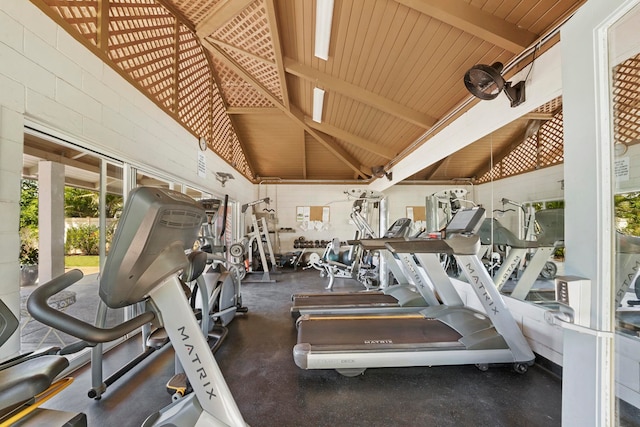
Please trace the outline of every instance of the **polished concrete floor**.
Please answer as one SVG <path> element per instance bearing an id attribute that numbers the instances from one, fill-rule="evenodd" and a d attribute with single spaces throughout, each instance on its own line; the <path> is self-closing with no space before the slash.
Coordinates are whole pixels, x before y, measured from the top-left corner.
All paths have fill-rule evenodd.
<path id="1" fill-rule="evenodd" d="M 384 425 L 415 426 L 419 425 L 448 426 L 472 425 L 503 426 L 525 425 L 534 426 L 561 425 L 561 381 L 545 370 L 536 366 L 523 376 L 507 368 L 494 368 L 482 373 L 473 366 L 368 369 L 364 375 L 353 378 L 344 377 L 333 371 L 302 371 L 294 364 L 291 353 L 296 340 L 296 333 L 289 311 L 291 294 L 296 292 L 321 291 L 326 281 L 314 270 L 273 274 L 276 283 L 246 283 L 243 287 L 243 299 L 250 313 L 236 319 L 229 327 L 229 336 L 216 356 L 244 418 L 251 426 L 371 426 Z M 163 385 L 173 372 L 173 350 L 167 347 L 152 356 L 109 388 L 100 401 L 87 398 L 90 381 L 89 371 L 86 367 L 76 375 L 76 381 L 60 395 L 47 403 L 46 407 L 86 412 L 91 426 L 138 425 L 151 413 L 170 403 L 170 396 Z M 139 349 L 137 344 L 120 347 L 112 352 L 104 364 L 107 373 L 134 355 Z M 361 290 L 361 286 L 350 280 L 336 280 L 335 290 Z"/>
<path id="2" fill-rule="evenodd" d="M 344 377 L 333 371 L 303 371 L 293 363 L 292 349 L 296 341 L 296 331 L 289 313 L 291 293 L 310 291 L 322 291 L 326 281 L 314 270 L 285 272 L 273 275 L 276 283 L 247 283 L 243 285 L 243 301 L 250 311 L 247 315 L 236 318 L 229 327 L 229 335 L 216 355 L 218 362 L 245 420 L 253 426 L 561 426 L 561 379 L 537 364 L 522 376 L 509 369 L 497 367 L 482 372 L 472 366 L 395 368 L 368 369 L 364 375 L 353 378 Z M 91 382 L 89 369 L 85 367 L 79 371 L 73 384 L 45 405 L 51 408 L 86 412 L 90 426 L 139 426 L 148 415 L 170 403 L 170 396 L 165 389 L 165 383 L 173 372 L 173 349 L 167 345 L 110 387 L 99 402 L 86 397 Z M 139 351 L 139 340 L 119 346 L 109 353 L 104 365 L 107 373 L 128 360 Z M 336 280 L 334 290 L 362 290 L 362 286 L 351 280 Z"/>

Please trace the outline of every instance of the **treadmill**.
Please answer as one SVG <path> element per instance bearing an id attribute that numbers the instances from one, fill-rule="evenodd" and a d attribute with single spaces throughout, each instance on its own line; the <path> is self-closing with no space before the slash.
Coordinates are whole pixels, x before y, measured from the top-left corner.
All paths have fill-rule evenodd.
<path id="1" fill-rule="evenodd" d="M 485 215 L 483 208 L 459 210 L 446 227 L 446 239 L 415 239 L 388 243 L 387 248 L 398 253 L 435 254 L 447 253 L 454 256 L 484 308 L 484 313 L 466 307 L 455 290 L 440 293 L 446 287 L 454 288 L 451 283 L 435 283 L 438 294 L 447 296 L 444 304 L 428 307 L 419 312 L 390 315 L 304 315 L 298 319 L 298 339 L 293 351 L 294 362 L 302 369 L 335 369 L 344 376 L 357 376 L 368 368 L 475 364 L 482 370 L 488 369 L 489 364 L 512 364 L 516 372 L 523 373 L 534 363 L 535 357 L 517 324 L 477 254 L 480 247 L 480 238 L 475 234 Z"/>
<path id="2" fill-rule="evenodd" d="M 530 251 L 534 251 L 533 255 L 527 264 L 510 295 L 514 299 L 525 300 L 536 280 L 543 271 L 552 253 L 558 246 L 563 244 L 564 236 L 564 214 L 562 209 L 539 210 L 536 216 L 542 230 L 535 241 L 519 240 L 511 231 L 504 227 L 495 219 L 485 219 L 479 231 L 482 245 L 489 245 L 493 244 L 510 246 L 510 252 L 494 276 L 494 282 L 500 291 L 516 269 L 520 268 L 522 262 Z"/>
<path id="3" fill-rule="evenodd" d="M 413 267 L 392 254 L 385 245 L 389 242 L 396 241 L 404 241 L 412 220 L 405 218 L 400 218 L 394 222 L 382 238 L 361 239 L 354 243 L 360 244 L 364 250 L 378 250 L 398 283 L 381 290 L 356 292 L 326 293 L 308 293 L 292 295 L 292 305 L 290 312 L 293 319 L 297 319 L 302 315 L 360 313 L 360 314 L 386 312 L 416 312 L 429 305 L 435 305 L 439 304 L 429 282 L 419 270 L 417 266 Z"/>

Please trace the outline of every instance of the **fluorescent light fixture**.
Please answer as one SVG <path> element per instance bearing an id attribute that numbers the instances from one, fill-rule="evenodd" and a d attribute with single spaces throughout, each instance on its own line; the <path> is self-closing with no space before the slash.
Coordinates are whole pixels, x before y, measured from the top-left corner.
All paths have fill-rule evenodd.
<path id="1" fill-rule="evenodd" d="M 315 56 L 324 60 L 328 60 L 329 52 L 329 48 L 331 33 L 332 19 L 334 4 L 334 0 L 316 0 L 316 15 L 315 38 Z"/>
<path id="2" fill-rule="evenodd" d="M 313 93 L 313 110 L 312 119 L 316 122 L 321 123 L 322 119 L 323 107 L 325 90 L 315 87 Z"/>

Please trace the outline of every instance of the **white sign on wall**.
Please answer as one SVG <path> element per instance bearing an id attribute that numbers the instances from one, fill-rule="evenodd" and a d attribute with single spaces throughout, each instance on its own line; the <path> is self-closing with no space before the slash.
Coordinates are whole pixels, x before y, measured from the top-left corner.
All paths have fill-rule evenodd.
<path id="1" fill-rule="evenodd" d="M 629 156 L 617 159 L 614 162 L 614 172 L 615 180 L 619 182 L 622 181 L 629 181 Z"/>
<path id="2" fill-rule="evenodd" d="M 197 165 L 197 173 L 199 177 L 206 178 L 206 157 L 204 152 L 200 151 L 198 152 Z"/>

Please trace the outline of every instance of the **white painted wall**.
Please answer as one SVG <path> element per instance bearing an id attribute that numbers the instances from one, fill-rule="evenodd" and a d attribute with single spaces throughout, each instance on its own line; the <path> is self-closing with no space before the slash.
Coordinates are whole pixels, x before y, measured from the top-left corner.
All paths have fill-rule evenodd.
<path id="1" fill-rule="evenodd" d="M 258 198 L 271 197 L 271 206 L 261 205 L 257 207 L 259 212 L 266 208 L 276 210 L 278 228 L 294 228 L 296 233 L 279 233 L 282 253 L 293 250 L 293 241 L 303 235 L 306 240 L 330 240 L 337 236 L 343 241 L 354 238 L 356 228 L 348 221 L 353 205 L 353 200 L 348 200 L 345 191 L 355 188 L 367 189 L 366 186 L 332 185 L 298 185 L 276 184 L 259 184 L 258 189 Z M 470 186 L 438 185 L 398 185 L 383 191 L 388 201 L 388 224 L 391 225 L 396 219 L 407 216 L 407 206 L 425 206 L 425 197 L 441 190 L 452 188 L 466 188 L 469 192 L 469 199 L 473 200 L 474 189 Z M 329 228 L 327 230 L 313 231 L 302 230 L 296 219 L 296 210 L 297 206 L 329 206 L 330 210 Z"/>
<path id="2" fill-rule="evenodd" d="M 255 195 L 255 186 L 210 151 L 206 152 L 207 172 L 205 179 L 197 175 L 197 139 L 133 87 L 129 83 L 73 38 L 29 1 L 0 1 L 0 177 L 0 239 L 2 246 L 0 253 L 0 276 L 8 279 L 0 282 L 0 296 L 17 314 L 19 305 L 18 255 L 19 251 L 18 221 L 19 215 L 19 188 L 22 160 L 22 138 L 24 122 L 49 130 L 69 140 L 140 166 L 144 165 L 167 176 L 174 176 L 191 186 L 216 194 L 226 194 L 242 203 L 253 200 Z M 215 171 L 231 172 L 235 176 L 223 190 L 215 178 Z M 18 350 L 17 340 L 14 339 L 0 350 L 0 359 Z"/>
<path id="3" fill-rule="evenodd" d="M 302 236 L 307 240 L 330 240 L 337 237 L 344 241 L 354 238 L 356 230 L 355 226 L 349 223 L 349 217 L 353 204 L 353 199 L 348 200 L 345 192 L 358 186 L 338 185 L 298 185 L 276 184 L 259 184 L 258 189 L 258 198 L 270 197 L 271 201 L 269 208 L 276 210 L 277 228 L 293 228 L 295 233 L 279 233 L 281 252 L 293 251 L 294 240 Z M 302 230 L 301 223 L 296 220 L 296 209 L 300 206 L 328 206 L 330 210 L 330 215 L 326 230 Z M 260 205 L 257 210 L 258 212 L 267 207 Z"/>

